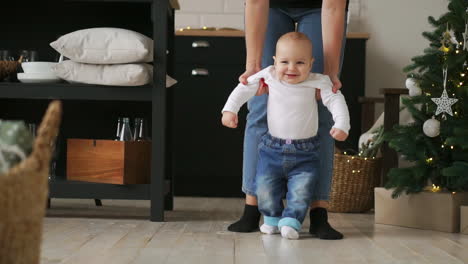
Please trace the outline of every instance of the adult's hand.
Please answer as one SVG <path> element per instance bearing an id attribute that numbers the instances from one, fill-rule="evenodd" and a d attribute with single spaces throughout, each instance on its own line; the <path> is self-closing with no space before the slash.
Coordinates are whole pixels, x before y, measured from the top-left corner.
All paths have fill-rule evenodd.
<path id="1" fill-rule="evenodd" d="M 254 68 L 247 68 L 245 72 L 239 77 L 239 82 L 245 85 L 247 85 L 247 78 L 261 70 L 262 69 L 256 67 Z"/>
<path id="2" fill-rule="evenodd" d="M 347 0 L 323 0 L 322 3 L 321 15 L 322 27 L 323 56 L 324 64 L 323 63 L 324 70 L 324 74 L 329 76 L 333 84 L 332 90 L 335 94 L 341 87 L 341 83 L 339 80 L 338 75 L 340 64 L 341 54 L 345 29 L 344 31 L 345 26 L 346 6 Z"/>
<path id="3" fill-rule="evenodd" d="M 329 76 L 331 81 L 333 85 L 332 91 L 335 93 L 337 93 L 340 88 L 341 90 L 342 84 L 340 80 L 337 75 L 331 75 Z"/>
<path id="4" fill-rule="evenodd" d="M 261 68 L 254 68 L 252 69 L 247 69 L 239 78 L 239 82 L 245 85 L 247 85 L 247 78 L 256 73 L 261 70 L 259 69 Z M 255 95 L 257 96 L 262 95 L 268 93 L 268 86 L 264 81 L 263 77 L 259 82 L 259 86 Z"/>
<path id="5" fill-rule="evenodd" d="M 333 93 L 337 93 L 340 88 L 341 90 L 342 84 L 337 75 L 329 75 L 329 77 L 333 85 L 332 89 Z M 317 100 L 321 100 L 320 89 L 316 89 L 316 98 Z"/>
<path id="6" fill-rule="evenodd" d="M 263 77 L 261 80 L 260 78 L 259 86 L 255 95 L 258 96 L 265 94 L 268 94 L 269 90 L 269 88 L 267 84 L 265 83 Z"/>
<path id="7" fill-rule="evenodd" d="M 270 0 L 245 0 L 245 25 L 246 53 L 246 72 L 239 77 L 239 81 L 245 85 L 247 84 L 247 78 L 261 70 L 262 53 L 264 45 L 269 13 L 269 4 Z"/>

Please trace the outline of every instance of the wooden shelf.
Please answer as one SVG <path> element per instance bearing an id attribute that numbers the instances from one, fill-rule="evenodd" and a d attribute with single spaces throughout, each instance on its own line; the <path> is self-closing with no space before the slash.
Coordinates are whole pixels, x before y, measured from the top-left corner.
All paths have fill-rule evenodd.
<path id="1" fill-rule="evenodd" d="M 34 99 L 58 99 L 81 100 L 99 100 L 122 101 L 151 101 L 152 89 L 152 85 L 137 86 L 133 87 L 123 86 L 106 86 L 79 84 L 57 83 L 16 83 L 2 82 L 0 85 L 0 98 L 11 98 Z"/>
<path id="2" fill-rule="evenodd" d="M 67 198 L 90 199 L 120 199 L 124 200 L 128 199 L 143 200 L 150 200 L 150 192 L 151 184 L 132 184 L 122 185 L 108 184 L 84 182 L 76 181 L 58 180 L 49 182 L 49 197 L 54 198 Z M 170 181 L 165 179 L 165 185 L 164 192 L 166 196 L 170 191 Z"/>

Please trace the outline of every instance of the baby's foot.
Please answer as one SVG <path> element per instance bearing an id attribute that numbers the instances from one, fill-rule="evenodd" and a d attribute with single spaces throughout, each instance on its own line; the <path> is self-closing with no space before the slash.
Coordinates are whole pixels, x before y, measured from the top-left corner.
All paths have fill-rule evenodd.
<path id="1" fill-rule="evenodd" d="M 299 237 L 299 233 L 293 228 L 289 226 L 282 226 L 281 229 L 281 234 L 283 238 L 292 239 L 298 239 Z"/>
<path id="2" fill-rule="evenodd" d="M 260 230 L 262 233 L 272 235 L 270 234 L 275 234 L 279 233 L 278 227 L 277 226 L 273 226 L 265 224 L 263 224 L 260 228 Z"/>

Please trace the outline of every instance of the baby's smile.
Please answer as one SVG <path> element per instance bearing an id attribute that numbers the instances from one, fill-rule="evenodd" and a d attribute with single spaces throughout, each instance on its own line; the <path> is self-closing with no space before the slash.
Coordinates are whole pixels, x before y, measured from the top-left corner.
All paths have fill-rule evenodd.
<path id="1" fill-rule="evenodd" d="M 281 80 L 291 84 L 295 84 L 303 82 L 308 78 L 313 62 L 311 45 L 308 41 L 288 39 L 278 42 L 276 52 L 276 56 L 274 56 L 276 76 Z"/>

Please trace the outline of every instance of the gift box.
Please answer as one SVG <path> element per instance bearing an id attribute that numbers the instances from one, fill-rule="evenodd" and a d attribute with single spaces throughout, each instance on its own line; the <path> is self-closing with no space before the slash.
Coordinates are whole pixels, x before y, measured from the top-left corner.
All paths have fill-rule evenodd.
<path id="1" fill-rule="evenodd" d="M 464 234 L 468 235 L 468 206 L 461 206 L 461 210 L 460 227 L 460 231 L 463 235 Z"/>
<path id="2" fill-rule="evenodd" d="M 150 183 L 151 156 L 151 142 L 147 141 L 123 141 L 105 140 L 83 139 L 67 139 L 67 157 L 66 168 L 68 180 L 100 183 L 121 184 L 146 184 Z"/>
<path id="3" fill-rule="evenodd" d="M 427 191 L 415 194 L 403 194 L 394 200 L 392 196 L 393 189 L 388 190 L 383 188 L 375 188 L 375 223 L 431 230 L 447 232 L 460 232 L 460 209 L 462 205 L 468 205 L 468 193 L 432 192 Z"/>

